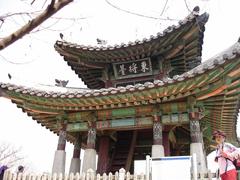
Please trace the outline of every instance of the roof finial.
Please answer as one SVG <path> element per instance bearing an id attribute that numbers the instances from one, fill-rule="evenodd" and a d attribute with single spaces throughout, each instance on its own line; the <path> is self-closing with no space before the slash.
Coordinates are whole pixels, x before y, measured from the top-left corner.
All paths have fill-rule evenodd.
<path id="1" fill-rule="evenodd" d="M 200 10 L 200 7 L 199 6 L 195 6 L 193 9 L 192 13 L 195 15 L 198 15 Z"/>
<path id="2" fill-rule="evenodd" d="M 98 38 L 96 39 L 97 43 L 97 44 L 104 45 L 108 44 L 107 43 L 107 42 L 108 41 L 104 40 Z"/>
<path id="3" fill-rule="evenodd" d="M 56 82 L 55 86 L 62 87 L 66 87 L 69 81 L 67 80 L 63 80 L 55 79 L 55 84 Z"/>
<path id="4" fill-rule="evenodd" d="M 8 72 L 8 77 L 11 81 L 12 77 L 10 73 L 9 74 Z"/>
<path id="5" fill-rule="evenodd" d="M 63 33 L 60 33 L 59 35 L 62 40 L 63 40 L 64 37 Z"/>

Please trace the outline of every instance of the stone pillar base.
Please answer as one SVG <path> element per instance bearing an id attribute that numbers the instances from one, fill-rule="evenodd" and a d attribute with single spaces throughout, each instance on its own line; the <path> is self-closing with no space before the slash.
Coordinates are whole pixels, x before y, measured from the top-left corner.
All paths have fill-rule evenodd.
<path id="1" fill-rule="evenodd" d="M 164 157 L 164 149 L 163 145 L 152 145 L 152 158 L 155 158 Z"/>
<path id="2" fill-rule="evenodd" d="M 206 158 L 205 157 L 203 150 L 203 144 L 201 143 L 191 143 L 190 146 L 190 153 L 192 156 L 194 152 L 196 154 L 197 164 L 197 170 L 199 173 L 203 173 L 207 172 Z"/>
<path id="3" fill-rule="evenodd" d="M 75 173 L 80 173 L 80 168 L 81 160 L 78 158 L 73 158 L 72 157 L 69 171 L 69 175 L 71 173 L 77 174 Z"/>
<path id="4" fill-rule="evenodd" d="M 53 165 L 52 169 L 52 173 L 63 173 L 64 175 L 65 171 L 65 166 L 66 156 L 66 152 L 63 150 L 56 150 L 55 153 Z"/>
<path id="5" fill-rule="evenodd" d="M 82 172 L 88 173 L 87 172 L 88 169 L 92 169 L 92 170 L 96 171 L 96 150 L 94 149 L 85 149 L 84 155 L 82 168 Z"/>

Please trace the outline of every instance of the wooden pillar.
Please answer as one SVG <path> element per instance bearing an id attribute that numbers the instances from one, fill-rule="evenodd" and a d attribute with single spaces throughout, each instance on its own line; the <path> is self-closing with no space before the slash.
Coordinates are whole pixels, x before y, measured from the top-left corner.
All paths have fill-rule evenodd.
<path id="1" fill-rule="evenodd" d="M 81 147 L 82 139 L 81 135 L 79 133 L 78 136 L 75 142 L 74 147 L 73 154 L 73 158 L 80 158 Z"/>
<path id="2" fill-rule="evenodd" d="M 202 133 L 200 127 L 200 122 L 199 124 L 200 117 L 198 112 L 191 112 L 189 113 L 190 127 L 190 132 L 191 140 L 190 149 L 190 153 L 191 155 L 196 154 L 197 160 L 197 168 L 198 172 L 202 173 L 206 173 L 207 171 L 207 162 L 204 150 L 204 146 L 203 142 Z"/>
<path id="3" fill-rule="evenodd" d="M 164 152 L 165 156 L 170 156 L 170 144 L 168 136 L 168 132 L 163 132 L 163 140 Z"/>
<path id="4" fill-rule="evenodd" d="M 156 115 L 154 115 L 153 118 L 153 139 L 152 152 L 152 156 L 153 158 L 162 157 L 164 156 L 164 148 L 162 144 L 163 140 L 162 133 L 162 127 L 161 120 L 160 116 Z"/>
<path id="5" fill-rule="evenodd" d="M 80 166 L 81 162 L 80 158 L 81 148 L 82 138 L 80 134 L 80 132 L 77 136 L 76 140 L 74 144 L 73 157 L 72 157 L 69 171 L 69 175 L 71 173 L 80 173 Z"/>
<path id="6" fill-rule="evenodd" d="M 94 122 L 89 122 L 89 126 L 87 142 L 87 146 L 85 150 L 84 155 L 82 171 L 86 173 L 89 170 L 87 169 L 92 169 L 92 170 L 96 171 L 96 152 L 95 148 L 96 134 L 96 123 Z"/>
<path id="7" fill-rule="evenodd" d="M 105 84 L 105 88 L 108 88 L 113 87 L 113 83 L 110 77 L 110 76 L 109 72 L 110 74 L 109 69 L 111 67 L 105 67 L 105 68 L 102 72 L 102 77 Z"/>
<path id="8" fill-rule="evenodd" d="M 206 173 L 207 171 L 207 167 L 206 158 L 204 150 L 204 146 L 203 142 L 202 133 L 200 127 L 200 123 L 199 123 L 201 116 L 200 118 L 200 113 L 198 109 L 195 108 L 196 103 L 196 99 L 194 97 L 190 97 L 188 98 L 189 114 L 190 132 L 191 140 L 190 149 L 190 153 L 193 157 L 194 154 L 196 154 L 197 160 L 197 169 L 199 173 Z"/>
<path id="9" fill-rule="evenodd" d="M 198 112 L 190 112 L 189 115 L 190 125 L 190 129 L 191 143 L 202 143 L 203 139 L 202 138 L 202 132 L 201 134 L 199 119 L 200 121 L 199 114 Z"/>
<path id="10" fill-rule="evenodd" d="M 153 123 L 153 144 L 156 145 L 162 145 L 162 139 L 163 141 L 162 132 L 162 125 L 160 121 L 160 116 L 154 115 L 153 120 L 154 120 Z"/>
<path id="11" fill-rule="evenodd" d="M 66 136 L 67 136 L 66 132 L 66 128 L 67 124 L 65 123 L 61 123 L 61 127 L 59 133 L 59 137 L 58 141 L 57 150 L 65 150 L 66 142 Z"/>
<path id="12" fill-rule="evenodd" d="M 109 172 L 108 171 L 109 160 L 109 156 L 108 152 L 109 154 L 110 138 L 107 136 L 101 136 L 99 142 L 99 146 L 98 161 L 97 172 L 101 174 Z"/>
<path id="13" fill-rule="evenodd" d="M 57 150 L 55 152 L 54 160 L 52 169 L 52 173 L 63 173 L 64 175 L 65 171 L 66 154 L 65 150 L 66 142 L 67 133 L 66 132 L 67 122 L 62 122 L 60 126 L 61 126 L 59 132 L 59 137 L 58 141 Z"/>
<path id="14" fill-rule="evenodd" d="M 87 149 L 95 149 L 96 133 L 96 124 L 97 123 L 93 122 L 89 125 L 88 135 L 87 142 Z"/>

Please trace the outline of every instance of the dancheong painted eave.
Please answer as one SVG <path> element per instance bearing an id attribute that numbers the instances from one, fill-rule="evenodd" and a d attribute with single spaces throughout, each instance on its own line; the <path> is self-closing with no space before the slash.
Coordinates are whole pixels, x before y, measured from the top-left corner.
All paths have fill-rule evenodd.
<path id="1" fill-rule="evenodd" d="M 164 79 L 163 81 L 157 80 L 152 83 L 148 82 L 131 86 L 93 90 L 88 89 L 66 88 L 56 87 L 48 88 L 48 90 L 39 90 L 47 87 L 37 88 L 21 86 L 8 83 L 0 83 L 0 95 L 9 99 L 30 116 L 47 128 L 58 134 L 58 120 L 64 119 L 68 114 L 73 122 L 81 116 L 83 120 L 92 113 L 100 112 L 101 113 L 106 111 L 136 108 L 140 107 L 151 108 L 151 105 L 157 104 L 160 106 L 192 96 L 196 97 L 198 106 L 204 108 L 206 113 L 203 120 L 209 123 L 212 129 L 223 129 L 229 136 L 236 140 L 236 130 L 237 116 L 239 109 L 240 77 L 240 44 L 238 41 L 230 48 L 218 55 L 206 61 L 192 70 L 180 75 L 175 76 L 172 78 Z M 69 137 L 70 140 L 74 137 Z"/>
<path id="2" fill-rule="evenodd" d="M 83 56 L 89 57 L 84 60 L 87 60 L 91 62 L 97 62 L 106 63 L 120 61 L 128 57 L 130 52 L 129 48 L 136 49 L 143 49 L 146 42 L 147 44 L 148 42 L 148 47 L 156 45 L 154 44 L 159 42 L 159 46 L 163 46 L 160 42 L 162 41 L 162 39 L 166 41 L 168 37 L 169 36 L 181 30 L 180 28 L 186 28 L 184 27 L 188 25 L 191 26 L 197 26 L 199 25 L 204 26 L 208 19 L 208 15 L 209 14 L 205 13 L 199 16 L 197 13 L 193 13 L 195 14 L 191 14 L 183 20 L 179 22 L 177 26 L 173 25 L 168 27 L 162 33 L 158 32 L 156 36 L 151 35 L 149 39 L 145 38 L 142 40 L 137 40 L 134 42 L 128 42 L 128 44 L 123 43 L 119 45 L 109 46 L 92 46 L 78 45 L 78 44 L 65 41 L 57 41 L 55 45 L 55 49 L 61 54 L 65 55 L 64 52 L 66 52 L 66 57 L 68 56 L 67 54 L 69 53 L 69 58 L 72 50 L 73 51 L 79 52 L 79 56 Z M 200 40 L 200 45 L 201 47 L 203 41 L 202 36 Z M 200 20 L 199 24 L 196 24 L 196 20 Z M 154 51 L 154 49 L 149 48 L 148 51 Z M 168 44 L 169 45 L 171 43 L 167 41 L 165 46 Z M 119 57 L 114 58 L 111 56 L 116 56 L 119 55 Z M 187 30 L 186 32 L 184 32 L 185 35 L 189 33 Z M 146 53 L 153 53 L 151 52 L 143 52 Z M 122 51 L 126 51 L 123 54 Z M 136 51 L 140 53 L 142 51 Z M 75 56 L 73 52 L 73 57 Z M 124 55 L 127 57 L 123 57 Z M 165 44 L 164 42 L 161 43 Z M 67 48 L 69 48 L 69 52 L 68 49 Z"/>
<path id="3" fill-rule="evenodd" d="M 198 12 L 194 11 L 176 25 L 170 26 L 161 33 L 159 33 L 155 36 L 151 36 L 142 40 L 137 40 L 134 42 L 130 42 L 127 44 L 123 44 L 112 46 L 106 46 L 96 47 L 81 45 L 64 41 L 57 41 L 55 44 L 55 48 L 58 53 L 64 57 L 64 59 L 68 64 L 90 89 L 96 89 L 102 88 L 105 86 L 101 82 L 101 77 L 103 73 L 103 70 L 112 65 L 112 63 L 118 63 L 147 58 L 153 58 L 159 56 L 164 57 L 167 61 L 175 63 L 174 68 L 177 71 L 186 72 L 195 67 L 201 63 L 202 47 L 205 28 L 205 25 L 208 20 L 209 15 L 206 13 L 199 15 Z M 183 66 L 179 66 L 179 58 L 184 59 L 180 64 L 184 64 Z"/>

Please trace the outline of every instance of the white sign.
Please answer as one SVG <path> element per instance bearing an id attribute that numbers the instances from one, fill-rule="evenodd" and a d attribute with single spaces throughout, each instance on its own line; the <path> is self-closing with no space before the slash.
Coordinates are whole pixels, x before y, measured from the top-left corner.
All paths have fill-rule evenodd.
<path id="1" fill-rule="evenodd" d="M 146 160 L 135 160 L 134 163 L 134 174 L 145 174 L 146 172 Z"/>
<path id="2" fill-rule="evenodd" d="M 154 158 L 152 160 L 152 180 L 191 180 L 191 156 L 170 156 L 172 157 L 168 157 Z"/>

